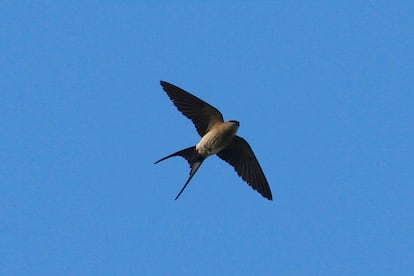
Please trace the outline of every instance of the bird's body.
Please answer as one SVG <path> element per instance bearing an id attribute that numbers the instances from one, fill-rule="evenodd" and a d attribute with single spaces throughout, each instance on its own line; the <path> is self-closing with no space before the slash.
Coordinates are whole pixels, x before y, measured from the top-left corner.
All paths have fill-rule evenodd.
<path id="1" fill-rule="evenodd" d="M 180 196 L 205 159 L 210 156 L 216 154 L 222 159 L 234 167 L 239 176 L 249 184 L 254 189 L 270 200 L 272 199 L 271 191 L 265 176 L 252 150 L 246 141 L 242 138 L 236 135 L 238 129 L 240 125 L 238 121 L 232 120 L 224 122 L 222 114 L 217 109 L 200 99 L 176 86 L 161 80 L 161 85 L 176 107 L 187 117 L 192 120 L 201 138 L 197 145 L 182 150 L 169 155 L 155 162 L 157 163 L 174 156 L 180 156 L 187 160 L 191 168 L 189 177 L 176 198 Z"/>
<path id="2" fill-rule="evenodd" d="M 205 158 L 209 157 L 208 156 L 216 154 L 221 151 L 230 143 L 237 132 L 239 125 L 239 123 L 235 121 L 231 121 L 227 122 L 219 123 L 202 137 L 200 141 L 196 146 L 197 152 Z"/>

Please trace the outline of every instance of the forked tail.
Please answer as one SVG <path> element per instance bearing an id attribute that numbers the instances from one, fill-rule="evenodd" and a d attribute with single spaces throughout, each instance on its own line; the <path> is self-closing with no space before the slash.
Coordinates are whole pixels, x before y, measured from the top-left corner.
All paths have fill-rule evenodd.
<path id="1" fill-rule="evenodd" d="M 171 157 L 178 156 L 180 156 L 187 160 L 189 164 L 191 169 L 190 171 L 190 175 L 183 187 L 178 194 L 175 199 L 176 200 L 178 199 L 189 183 L 201 165 L 205 158 L 200 155 L 197 151 L 195 146 L 190 147 L 169 155 L 155 162 L 154 164 L 156 164 Z"/>

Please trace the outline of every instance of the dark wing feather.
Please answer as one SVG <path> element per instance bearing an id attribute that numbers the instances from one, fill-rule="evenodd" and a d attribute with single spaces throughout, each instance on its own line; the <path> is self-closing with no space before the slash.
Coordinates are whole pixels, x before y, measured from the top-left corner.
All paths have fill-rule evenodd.
<path id="1" fill-rule="evenodd" d="M 217 154 L 220 158 L 228 163 L 233 166 L 240 177 L 245 181 L 254 189 L 260 193 L 264 197 L 272 201 L 272 194 L 270 188 L 263 171 L 261 168 L 259 163 L 247 141 L 239 136 L 235 136 L 229 146 Z"/>
<path id="2" fill-rule="evenodd" d="M 178 87 L 165 81 L 161 81 L 160 83 L 164 90 L 177 108 L 184 115 L 192 121 L 201 137 L 205 135 L 211 128 L 215 123 L 219 122 L 223 122 L 223 117 L 221 113 L 214 107 L 193 95 Z"/>

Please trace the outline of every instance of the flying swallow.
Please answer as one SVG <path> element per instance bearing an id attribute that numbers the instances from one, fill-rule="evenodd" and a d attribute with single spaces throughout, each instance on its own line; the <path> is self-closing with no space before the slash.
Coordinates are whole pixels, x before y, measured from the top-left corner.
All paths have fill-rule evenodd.
<path id="1" fill-rule="evenodd" d="M 193 95 L 174 85 L 161 80 L 160 84 L 178 110 L 193 122 L 201 138 L 200 142 L 196 145 L 187 148 L 169 155 L 155 162 L 154 165 L 173 156 L 180 156 L 187 160 L 191 168 L 189 177 L 175 199 L 177 200 L 206 158 L 215 154 L 223 160 L 233 166 L 238 175 L 265 198 L 272 200 L 272 194 L 264 173 L 260 165 L 251 148 L 245 139 L 236 135 L 236 133 L 240 125 L 238 121 L 232 120 L 225 122 L 221 113 L 214 107 Z"/>

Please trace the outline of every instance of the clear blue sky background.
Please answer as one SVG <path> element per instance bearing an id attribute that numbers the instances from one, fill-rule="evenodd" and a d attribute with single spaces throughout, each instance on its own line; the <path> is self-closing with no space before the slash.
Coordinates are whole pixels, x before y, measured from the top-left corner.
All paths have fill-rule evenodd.
<path id="1" fill-rule="evenodd" d="M 151 3 L 130 1 L 73 2 L 69 1 L 1 1 L 0 9 L 0 274 L 51 275 L 126 275 L 271 275 L 349 275 L 414 275 L 414 164 L 414 4 L 410 1 L 339 1 L 308 4 L 303 1 L 256 2 L 216 1 L 210 4 L 192 1 Z M 160 80 L 169 81 L 193 93 L 221 110 L 225 118 L 240 120 L 239 135 L 247 139 L 257 155 L 271 185 L 275 201 L 267 201 L 242 181 L 228 164 L 215 157 L 208 159 L 178 201 L 174 198 L 187 178 L 189 169 L 185 161 L 177 157 L 153 166 L 154 161 L 172 152 L 197 143 L 199 138 L 191 122 L 177 111 L 159 85 Z"/>

